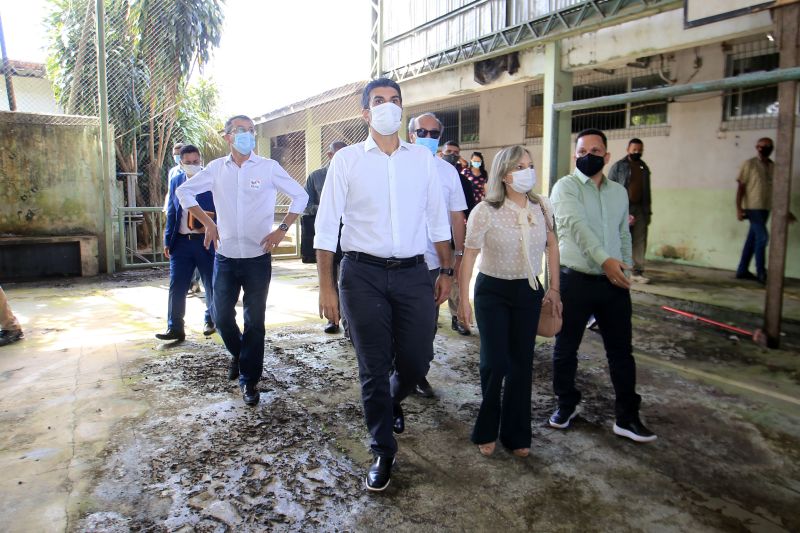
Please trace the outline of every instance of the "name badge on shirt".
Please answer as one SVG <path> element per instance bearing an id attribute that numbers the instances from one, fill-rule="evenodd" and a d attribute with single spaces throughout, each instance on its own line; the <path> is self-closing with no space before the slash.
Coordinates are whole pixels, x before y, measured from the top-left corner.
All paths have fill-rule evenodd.
<path id="1" fill-rule="evenodd" d="M 254 190 L 260 190 L 261 186 L 261 180 L 259 179 L 250 179 L 250 188 Z"/>

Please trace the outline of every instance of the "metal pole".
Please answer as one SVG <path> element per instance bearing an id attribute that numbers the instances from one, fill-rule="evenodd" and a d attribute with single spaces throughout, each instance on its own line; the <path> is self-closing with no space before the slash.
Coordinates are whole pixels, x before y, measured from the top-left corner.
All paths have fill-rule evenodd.
<path id="1" fill-rule="evenodd" d="M 9 106 L 9 111 L 16 111 L 17 109 L 15 95 L 13 85 L 11 69 L 9 65 L 9 61 L 7 55 L 4 34 L 2 24 L 2 19 L 0 16 L 0 46 L 2 53 L 2 68 L 5 79 L 6 89 Z"/>
<path id="2" fill-rule="evenodd" d="M 768 275 L 766 291 L 764 330 L 766 334 L 768 348 L 779 348 L 782 316 L 783 293 L 788 233 L 789 204 L 791 196 L 791 188 L 795 131 L 795 105 L 798 85 L 796 81 L 785 81 L 779 84 L 778 93 L 779 110 L 778 119 L 773 182 Z M 800 23 L 800 4 L 796 3 L 774 9 L 781 68 L 800 64 L 800 41 L 797 28 Z"/>
<path id="3" fill-rule="evenodd" d="M 770 85 L 783 82 L 800 80 L 800 67 L 795 66 L 788 68 L 782 68 L 766 72 L 760 72 L 745 74 L 738 76 L 703 82 L 693 83 L 640 91 L 633 93 L 626 93 L 553 104 L 553 109 L 557 111 L 572 111 L 612 105 L 665 99 L 679 96 L 732 89 Z"/>
<path id="4" fill-rule="evenodd" d="M 112 202 L 111 191 L 113 184 L 111 167 L 112 163 L 111 142 L 109 128 L 109 116 L 107 86 L 105 35 L 105 21 L 104 0 L 96 0 L 97 56 L 98 96 L 100 128 L 101 134 L 100 144 L 102 175 L 102 184 L 104 195 L 104 221 L 106 264 L 106 273 L 113 273 L 115 269 L 113 233 L 111 220 L 112 214 Z"/>

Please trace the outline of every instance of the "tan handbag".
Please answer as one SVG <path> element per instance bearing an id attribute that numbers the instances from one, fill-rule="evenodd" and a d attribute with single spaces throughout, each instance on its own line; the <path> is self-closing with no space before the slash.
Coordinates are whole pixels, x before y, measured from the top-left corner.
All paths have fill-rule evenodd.
<path id="1" fill-rule="evenodd" d="M 542 304 L 537 331 L 537 336 L 548 337 L 553 337 L 559 333 L 562 327 L 563 320 L 562 317 L 554 316 L 553 303 L 549 301 Z M 542 211 L 548 231 L 553 231 L 549 218 L 540 200 L 539 206 Z M 545 247 L 545 255 L 548 256 L 547 247 Z"/>

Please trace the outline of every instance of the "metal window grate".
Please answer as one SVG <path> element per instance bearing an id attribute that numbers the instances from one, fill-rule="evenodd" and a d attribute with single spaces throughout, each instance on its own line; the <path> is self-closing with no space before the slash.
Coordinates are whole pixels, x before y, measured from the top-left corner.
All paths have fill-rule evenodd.
<path id="1" fill-rule="evenodd" d="M 425 112 L 434 112 L 445 127 L 440 139 L 442 143 L 455 139 L 462 147 L 472 148 L 477 146 L 480 140 L 480 129 L 479 125 L 480 109 L 480 100 L 478 96 L 473 97 L 463 98 L 414 107 L 409 110 L 408 117 L 415 116 Z"/>
<path id="2" fill-rule="evenodd" d="M 538 81 L 525 86 L 525 107 L 526 111 L 525 134 L 525 141 L 529 144 L 541 144 L 544 130 L 544 108 L 543 81 Z"/>
<path id="3" fill-rule="evenodd" d="M 576 133 L 587 128 L 596 128 L 607 132 L 610 138 L 624 138 L 631 135 L 642 136 L 669 135 L 668 106 L 667 100 L 656 101 L 613 105 L 574 112 L 572 116 L 572 132 Z M 670 84 L 670 63 L 662 58 L 644 58 L 615 69 L 601 69 L 575 74 L 572 99 L 577 100 L 633 92 L 667 86 Z"/>
<path id="4" fill-rule="evenodd" d="M 726 91 L 724 95 L 722 123 L 721 129 L 727 130 L 769 129 L 777 127 L 778 101 L 778 89 L 776 84 L 768 86 Z M 726 54 L 726 77 L 730 77 L 753 72 L 775 70 L 779 65 L 779 52 L 774 42 L 762 36 L 758 39 L 732 44 L 722 44 Z"/>

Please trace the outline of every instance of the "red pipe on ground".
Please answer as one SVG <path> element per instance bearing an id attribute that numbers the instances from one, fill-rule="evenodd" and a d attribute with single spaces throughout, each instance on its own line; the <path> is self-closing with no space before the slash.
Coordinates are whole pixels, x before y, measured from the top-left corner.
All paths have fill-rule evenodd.
<path id="1" fill-rule="evenodd" d="M 753 332 L 749 331 L 716 321 L 691 313 L 666 306 L 661 306 L 664 310 L 675 313 L 682 316 L 696 320 L 716 326 L 745 336 L 753 337 Z"/>

